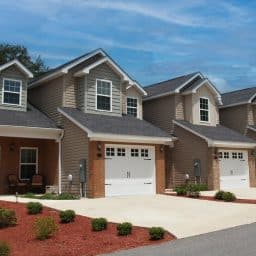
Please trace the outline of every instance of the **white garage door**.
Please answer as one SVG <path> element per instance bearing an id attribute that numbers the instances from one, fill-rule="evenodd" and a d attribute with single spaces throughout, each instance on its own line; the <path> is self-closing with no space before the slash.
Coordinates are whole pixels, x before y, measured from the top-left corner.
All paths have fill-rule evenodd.
<path id="1" fill-rule="evenodd" d="M 155 152 L 154 147 L 133 145 L 106 145 L 105 150 L 105 195 L 108 196 L 131 195 L 155 194 Z"/>
<path id="2" fill-rule="evenodd" d="M 222 189 L 243 188 L 248 188 L 249 186 L 249 172 L 248 159 L 248 155 L 247 151 L 231 150 L 224 150 L 219 152 L 220 177 L 220 188 Z"/>

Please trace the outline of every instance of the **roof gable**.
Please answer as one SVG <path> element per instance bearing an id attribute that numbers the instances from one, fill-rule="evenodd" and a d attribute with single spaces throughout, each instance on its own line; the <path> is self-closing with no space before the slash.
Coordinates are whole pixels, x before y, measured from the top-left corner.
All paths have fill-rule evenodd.
<path id="1" fill-rule="evenodd" d="M 24 73 L 27 77 L 32 78 L 33 78 L 33 76 L 32 72 L 29 71 L 21 62 L 16 59 L 13 60 L 8 62 L 0 66 L 0 72 L 8 68 L 13 65 L 17 66 L 22 73 Z"/>

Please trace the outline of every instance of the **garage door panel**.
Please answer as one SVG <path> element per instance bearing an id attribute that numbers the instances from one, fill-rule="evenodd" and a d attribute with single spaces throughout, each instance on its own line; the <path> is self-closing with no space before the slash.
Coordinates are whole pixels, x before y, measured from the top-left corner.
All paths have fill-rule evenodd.
<path id="1" fill-rule="evenodd" d="M 221 189 L 244 188 L 248 188 L 249 186 L 249 172 L 248 159 L 248 155 L 247 151 L 235 150 L 224 150 L 219 152 L 219 156 L 220 178 L 220 187 Z"/>
<path id="2" fill-rule="evenodd" d="M 105 192 L 106 196 L 128 195 L 145 194 L 155 194 L 155 162 L 154 160 L 155 156 L 154 147 L 149 147 L 134 145 L 106 145 L 105 175 Z"/>

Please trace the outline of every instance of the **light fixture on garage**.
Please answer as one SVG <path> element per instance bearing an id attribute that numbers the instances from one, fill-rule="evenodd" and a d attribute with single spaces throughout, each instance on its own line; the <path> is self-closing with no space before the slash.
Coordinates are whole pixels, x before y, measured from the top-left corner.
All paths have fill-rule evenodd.
<path id="1" fill-rule="evenodd" d="M 98 151 L 100 151 L 102 147 L 101 143 L 99 142 L 98 141 L 97 147 Z"/>
<path id="2" fill-rule="evenodd" d="M 160 147 L 160 151 L 163 152 L 164 150 L 164 145 L 161 145 Z"/>
<path id="3" fill-rule="evenodd" d="M 10 144 L 9 145 L 9 151 L 14 151 L 15 149 L 15 145 L 16 144 L 12 143 Z"/>

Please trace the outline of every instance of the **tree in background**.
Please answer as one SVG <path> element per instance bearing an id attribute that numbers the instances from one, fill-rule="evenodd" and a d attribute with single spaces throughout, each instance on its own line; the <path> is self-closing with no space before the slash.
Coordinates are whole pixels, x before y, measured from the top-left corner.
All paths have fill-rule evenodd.
<path id="1" fill-rule="evenodd" d="M 40 75 L 49 70 L 49 67 L 45 65 L 39 54 L 36 58 L 32 58 L 29 54 L 27 49 L 25 46 L 16 44 L 0 43 L 0 65 L 4 64 L 5 63 L 14 59 L 17 59 L 23 64 L 33 73 L 35 77 Z"/>

